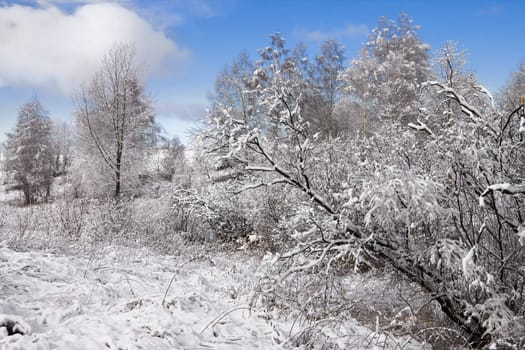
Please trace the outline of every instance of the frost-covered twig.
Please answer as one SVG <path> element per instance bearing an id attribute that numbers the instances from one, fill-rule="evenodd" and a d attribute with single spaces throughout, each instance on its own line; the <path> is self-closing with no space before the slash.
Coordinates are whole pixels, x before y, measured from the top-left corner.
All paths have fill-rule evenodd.
<path id="1" fill-rule="evenodd" d="M 436 336 L 436 333 L 443 333 L 447 332 L 453 334 L 454 334 L 454 336 L 459 338 L 463 340 L 465 345 L 469 344 L 469 342 L 467 338 L 459 331 L 455 329 L 446 327 L 430 327 L 419 330 L 416 334 L 416 335 L 426 333 L 431 333 L 429 337 L 427 338 L 430 338 Z"/>
<path id="2" fill-rule="evenodd" d="M 162 300 L 161 305 L 165 306 L 165 301 L 167 297 L 169 290 L 170 289 L 175 277 L 181 270 L 184 267 L 191 262 L 195 260 L 200 257 L 202 256 L 200 255 L 198 256 L 196 256 L 192 257 L 181 265 L 174 273 L 169 282 L 168 287 L 167 287 Z"/>
<path id="3" fill-rule="evenodd" d="M 130 282 L 129 276 L 126 272 L 126 278 L 125 278 L 128 285 L 130 289 L 130 292 L 133 298 L 136 298 L 136 296 Z"/>
<path id="4" fill-rule="evenodd" d="M 518 130 L 519 134 L 525 132 L 525 107 L 524 105 L 520 105 L 514 110 L 510 113 L 508 114 L 507 119 L 500 133 L 500 145 L 502 140 L 501 137 L 510 123 L 511 120 L 514 115 L 520 117 L 520 126 Z"/>
<path id="5" fill-rule="evenodd" d="M 318 258 L 307 263 L 290 269 L 283 274 L 280 278 L 279 282 L 281 282 L 289 276 L 300 271 L 305 271 L 310 269 L 318 265 L 324 261 L 327 254 L 333 250 L 341 250 L 341 246 L 346 246 L 349 244 L 349 240 L 336 240 L 328 242 L 320 241 L 319 242 L 327 245 L 324 248 L 319 250 L 315 250 L 315 252 L 319 252 L 320 254 Z"/>
<path id="6" fill-rule="evenodd" d="M 232 309 L 220 315 L 214 319 L 205 326 L 200 333 L 202 335 L 206 330 L 208 328 L 211 326 L 213 327 L 221 320 L 225 317 L 232 313 L 232 312 L 240 310 L 252 310 L 252 307 L 251 307 L 247 305 L 242 305 L 244 306 L 239 306 Z"/>

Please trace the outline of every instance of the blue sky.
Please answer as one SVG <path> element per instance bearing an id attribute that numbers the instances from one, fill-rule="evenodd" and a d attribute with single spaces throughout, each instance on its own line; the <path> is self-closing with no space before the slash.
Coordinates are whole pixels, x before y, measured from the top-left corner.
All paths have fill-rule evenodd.
<path id="1" fill-rule="evenodd" d="M 347 62 L 356 57 L 367 38 L 367 32 L 373 28 L 380 17 L 397 18 L 401 12 L 408 13 L 420 27 L 419 37 L 436 51 L 448 40 L 453 40 L 468 51 L 469 68 L 475 71 L 483 84 L 494 91 L 503 85 L 525 57 L 525 1 L 371 1 L 223 0 L 131 0 L 111 1 L 89 0 L 33 0 L 22 1 L 0 0 L 0 141 L 15 124 L 19 107 L 36 94 L 53 117 L 72 121 L 74 90 L 95 71 L 101 56 L 116 41 L 135 41 L 142 70 L 158 113 L 158 119 L 169 135 L 176 135 L 186 142 L 188 129 L 195 126 L 207 103 L 207 98 L 218 72 L 244 50 L 255 57 L 258 49 L 268 45 L 268 35 L 281 31 L 291 48 L 299 41 L 306 42 L 310 53 L 315 53 L 323 38 L 337 38 L 346 48 Z"/>

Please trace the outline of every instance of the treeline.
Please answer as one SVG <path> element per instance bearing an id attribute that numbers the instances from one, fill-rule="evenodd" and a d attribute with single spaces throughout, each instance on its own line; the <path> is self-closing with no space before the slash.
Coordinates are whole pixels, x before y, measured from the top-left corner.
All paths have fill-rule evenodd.
<path id="1" fill-rule="evenodd" d="M 150 179 L 171 179 L 177 168 L 184 167 L 184 146 L 176 139 L 169 140 L 161 136 L 160 128 L 156 122 L 151 100 L 146 93 L 134 61 L 135 54 L 133 46 L 122 44 L 114 47 L 104 58 L 100 69 L 87 84 L 80 87 L 74 99 L 76 106 L 74 125 L 52 120 L 45 109 L 36 97 L 21 107 L 15 129 L 6 135 L 4 169 L 12 189 L 19 189 L 23 194 L 25 205 L 49 200 L 53 179 L 67 174 L 70 195 L 77 197 L 108 198 L 129 198 L 139 195 Z"/>

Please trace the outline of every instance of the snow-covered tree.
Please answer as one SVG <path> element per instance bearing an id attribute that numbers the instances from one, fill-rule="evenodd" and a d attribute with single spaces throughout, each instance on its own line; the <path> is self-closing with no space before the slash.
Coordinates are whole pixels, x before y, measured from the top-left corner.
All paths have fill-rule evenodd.
<path id="1" fill-rule="evenodd" d="M 253 102 L 251 96 L 246 90 L 246 85 L 248 84 L 254 69 L 248 54 L 244 52 L 220 73 L 215 82 L 215 90 L 212 99 L 215 104 L 227 105 L 234 109 L 234 113 L 241 119 L 247 119 L 251 112 Z"/>
<path id="2" fill-rule="evenodd" d="M 144 84 L 140 79 L 134 62 L 135 56 L 134 47 L 127 45 L 121 44 L 116 46 L 104 57 L 101 68 L 88 85 L 82 88 L 77 97 L 76 126 L 79 138 L 79 146 L 82 155 L 92 169 L 96 166 L 95 172 L 101 175 L 99 186 L 104 187 L 108 182 L 112 184 L 114 197 L 118 198 L 123 190 L 123 186 L 137 180 L 140 169 L 144 162 L 144 151 L 153 144 L 156 129 L 151 102 L 144 91 Z"/>
<path id="3" fill-rule="evenodd" d="M 437 79 L 439 83 L 448 88 L 453 90 L 471 103 L 475 103 L 480 112 L 487 112 L 493 103 L 492 97 L 487 95 L 487 91 L 483 88 L 474 73 L 467 69 L 467 53 L 465 49 L 459 49 L 457 43 L 449 41 L 438 51 L 434 60 L 434 66 Z M 437 105 L 433 107 L 426 106 L 433 109 L 433 113 L 441 114 L 443 122 L 441 126 L 446 126 L 454 122 L 453 116 L 461 115 L 461 106 L 457 103 L 455 99 L 445 92 L 437 101 Z M 435 123 L 438 118 L 433 118 Z"/>
<path id="4" fill-rule="evenodd" d="M 338 41 L 334 40 L 327 40 L 322 43 L 319 54 L 316 55 L 314 62 L 308 65 L 306 76 L 310 89 L 309 95 L 303 108 L 303 114 L 305 118 L 310 124 L 310 129 L 314 132 L 321 132 L 322 136 L 332 139 L 344 131 L 341 123 L 336 112 L 336 107 L 340 97 L 340 88 L 341 82 L 338 75 L 343 71 L 344 53 L 344 49 Z"/>
<path id="5" fill-rule="evenodd" d="M 19 113 L 17 123 L 13 132 L 7 134 L 6 149 L 6 172 L 11 175 L 15 182 L 17 187 L 23 192 L 25 204 L 30 204 L 35 202 L 40 199 L 47 199 L 50 193 L 50 190 L 53 179 L 53 155 L 51 145 L 50 134 L 51 122 L 47 112 L 40 103 L 37 98 L 35 98 L 22 106 Z"/>
<path id="6" fill-rule="evenodd" d="M 510 109 L 519 107 L 521 103 L 521 96 L 525 96 L 525 62 L 522 62 L 519 66 L 517 70 L 513 73 L 510 80 L 498 95 L 498 102 L 505 108 Z"/>
<path id="7" fill-rule="evenodd" d="M 185 147 L 177 137 L 167 140 L 165 140 L 160 148 L 161 153 L 161 160 L 159 172 L 161 177 L 169 181 L 179 180 L 181 179 L 175 179 L 175 177 L 182 177 L 185 172 L 187 167 L 185 153 Z"/>
<path id="8" fill-rule="evenodd" d="M 465 49 L 459 49 L 457 43 L 453 41 L 447 41 L 437 53 L 434 62 L 435 70 L 439 78 L 443 83 L 452 88 L 457 88 L 461 81 L 468 73 L 466 70 L 467 59 L 466 57 L 467 53 Z"/>
<path id="9" fill-rule="evenodd" d="M 71 161 L 72 151 L 72 143 L 73 143 L 71 126 L 68 122 L 53 120 L 51 126 L 51 130 L 50 137 L 54 160 L 54 170 L 55 176 L 57 175 L 64 174 L 69 166 Z"/>
<path id="10" fill-rule="evenodd" d="M 342 76 L 348 96 L 357 106 L 358 112 L 362 118 L 362 125 L 365 132 L 370 130 L 369 124 L 385 121 L 411 121 L 418 112 L 417 105 L 419 91 L 423 82 L 429 79 L 430 73 L 429 54 L 430 46 L 421 42 L 417 35 L 418 26 L 414 25 L 412 20 L 406 15 L 401 15 L 397 21 L 382 18 L 375 29 L 373 29 L 368 41 L 362 50 L 360 58 L 353 61 L 351 65 Z"/>

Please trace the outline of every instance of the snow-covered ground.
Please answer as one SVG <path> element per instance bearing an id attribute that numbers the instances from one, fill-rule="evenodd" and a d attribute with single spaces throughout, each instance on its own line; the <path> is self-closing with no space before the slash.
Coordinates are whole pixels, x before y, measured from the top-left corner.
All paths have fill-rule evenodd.
<path id="1" fill-rule="evenodd" d="M 263 309 L 250 309 L 249 302 L 258 264 L 258 260 L 243 253 L 186 254 L 174 256 L 158 255 L 144 249 L 109 247 L 84 256 L 72 256 L 42 251 L 19 252 L 6 247 L 0 247 L 0 350 L 61 349 L 278 349 L 293 347 L 289 337 L 298 330 L 293 328 L 293 319 L 288 320 L 282 315 Z M 353 321 L 330 331 L 341 349 L 383 349 L 384 341 L 368 329 Z M 7 320 L 20 323 L 19 330 L 25 335 L 17 334 L 7 336 Z M 416 343 L 398 339 L 398 349 L 421 349 Z"/>

